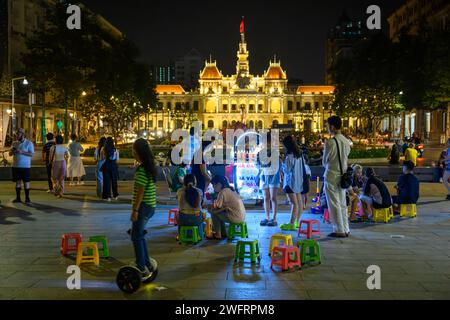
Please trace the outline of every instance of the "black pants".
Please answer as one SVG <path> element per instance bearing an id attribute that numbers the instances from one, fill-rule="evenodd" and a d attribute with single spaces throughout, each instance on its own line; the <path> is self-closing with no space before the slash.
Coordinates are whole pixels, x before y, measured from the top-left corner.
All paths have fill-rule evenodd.
<path id="1" fill-rule="evenodd" d="M 112 198 L 111 195 L 111 188 L 112 190 L 112 195 L 114 198 L 118 196 L 118 174 L 117 169 L 113 168 L 111 168 L 103 171 L 103 191 L 102 198 L 105 199 Z"/>
<path id="2" fill-rule="evenodd" d="M 47 164 L 46 167 L 48 182 L 48 184 L 49 190 L 53 190 L 52 173 L 52 164 Z"/>

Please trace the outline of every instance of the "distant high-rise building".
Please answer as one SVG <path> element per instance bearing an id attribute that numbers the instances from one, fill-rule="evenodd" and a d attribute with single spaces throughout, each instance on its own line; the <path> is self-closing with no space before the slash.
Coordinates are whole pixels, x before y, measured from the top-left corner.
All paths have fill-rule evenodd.
<path id="1" fill-rule="evenodd" d="M 330 71 L 339 59 L 350 56 L 356 43 L 367 36 L 367 29 L 363 25 L 361 21 L 352 21 L 344 11 L 338 22 L 330 31 L 327 38 L 326 49 L 326 83 L 331 84 L 334 82 Z"/>
<path id="2" fill-rule="evenodd" d="M 152 66 L 152 75 L 153 79 L 156 84 L 171 84 L 175 83 L 175 68 L 173 63 L 169 63 L 166 65 L 157 65 Z"/>
<path id="3" fill-rule="evenodd" d="M 175 66 L 175 74 L 176 82 L 183 85 L 184 88 L 191 89 L 195 88 L 198 84 L 199 77 L 200 73 L 203 68 L 204 64 L 204 57 L 195 49 L 193 49 L 185 55 L 176 61 Z"/>
<path id="4" fill-rule="evenodd" d="M 399 8 L 388 17 L 389 29 L 390 38 L 394 41 L 398 40 L 398 37 L 402 31 L 404 31 L 412 35 L 416 35 L 426 27 L 432 30 L 448 30 L 450 27 L 450 2 L 447 0 L 409 0 L 404 5 Z"/>

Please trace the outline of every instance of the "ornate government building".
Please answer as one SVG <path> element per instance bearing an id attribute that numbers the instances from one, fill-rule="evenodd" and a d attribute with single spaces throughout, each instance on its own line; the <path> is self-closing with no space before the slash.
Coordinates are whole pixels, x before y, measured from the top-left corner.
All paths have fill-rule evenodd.
<path id="1" fill-rule="evenodd" d="M 289 86 L 286 71 L 282 68 L 280 60 L 269 61 L 268 69 L 261 75 L 253 75 L 250 70 L 249 61 L 249 54 L 243 28 L 241 28 L 241 38 L 237 54 L 236 73 L 230 76 L 223 75 L 217 65 L 216 61 L 208 60 L 200 74 L 198 88 L 194 91 L 186 92 L 181 85 L 158 85 L 156 89 L 159 101 L 158 112 L 149 116 L 149 128 L 169 132 L 175 129 L 189 127 L 191 121 L 198 120 L 202 122 L 204 129 L 211 128 L 221 129 L 230 128 L 237 122 L 244 122 L 248 128 L 266 129 L 275 127 L 294 130 L 318 132 L 326 129 L 325 122 L 332 113 L 331 104 L 333 98 L 334 86 Z"/>

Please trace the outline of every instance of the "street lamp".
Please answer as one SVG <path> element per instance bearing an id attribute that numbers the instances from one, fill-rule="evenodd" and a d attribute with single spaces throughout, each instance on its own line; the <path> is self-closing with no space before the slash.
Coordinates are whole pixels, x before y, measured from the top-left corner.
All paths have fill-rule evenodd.
<path id="1" fill-rule="evenodd" d="M 12 109 L 11 128 L 11 137 L 13 136 L 13 132 L 15 131 L 15 108 L 14 109 L 15 101 L 15 92 L 14 81 L 21 80 L 23 80 L 22 84 L 24 85 L 28 85 L 28 82 L 25 76 L 20 77 L 12 78 L 11 82 L 12 86 L 12 104 L 11 111 Z"/>

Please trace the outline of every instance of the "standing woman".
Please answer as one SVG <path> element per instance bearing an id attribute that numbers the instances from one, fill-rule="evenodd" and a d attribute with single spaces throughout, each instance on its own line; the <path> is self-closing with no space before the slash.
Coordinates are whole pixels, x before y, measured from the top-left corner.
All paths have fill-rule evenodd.
<path id="1" fill-rule="evenodd" d="M 133 145 L 133 156 L 139 165 L 135 173 L 131 220 L 132 221 L 131 238 L 133 243 L 136 259 L 137 268 L 142 272 L 143 279 L 149 276 L 157 266 L 152 265 L 153 261 L 150 260 L 148 252 L 147 245 L 145 238 L 145 228 L 148 221 L 155 213 L 156 201 L 156 170 L 154 157 L 149 144 L 146 139 L 140 138 L 135 141 Z"/>
<path id="2" fill-rule="evenodd" d="M 64 193 L 64 182 L 66 174 L 67 161 L 69 158 L 69 153 L 67 149 L 63 144 L 63 138 L 60 134 L 55 138 L 56 145 L 52 146 L 50 150 L 50 162 L 52 165 L 52 176 L 55 196 L 61 198 Z"/>
<path id="3" fill-rule="evenodd" d="M 103 174 L 103 190 L 102 199 L 107 201 L 111 201 L 111 188 L 112 190 L 112 197 L 114 200 L 118 200 L 118 167 L 117 163 L 119 159 L 119 156 L 112 137 L 108 137 L 105 142 L 105 146 L 101 149 L 101 156 L 104 161 L 102 172 Z"/>
<path id="4" fill-rule="evenodd" d="M 281 161 L 279 152 L 276 148 L 271 149 L 271 137 L 270 133 L 267 137 L 267 143 L 268 157 L 271 161 L 266 164 L 261 164 L 260 175 L 260 179 L 259 188 L 263 191 L 264 203 L 264 207 L 266 218 L 260 222 L 260 226 L 277 226 L 277 193 L 281 183 L 280 175 L 281 173 Z M 270 220 L 270 213 L 272 207 L 273 218 Z M 274 154 L 271 152 L 274 151 Z"/>
<path id="5" fill-rule="evenodd" d="M 102 199 L 103 183 L 103 179 L 102 166 L 104 162 L 104 160 L 101 156 L 101 151 L 104 146 L 106 141 L 106 137 L 102 137 L 99 141 L 94 153 L 94 158 L 96 165 L 96 181 L 97 185 L 96 186 L 97 196 Z"/>
<path id="6" fill-rule="evenodd" d="M 209 141 L 205 141 L 202 143 L 202 147 L 197 149 L 194 156 L 193 156 L 191 165 L 192 171 L 196 179 L 197 183 L 197 187 L 201 190 L 204 195 L 211 181 L 211 177 L 208 171 L 206 162 L 204 161 L 203 154 L 204 150 L 212 143 Z M 197 164 L 196 158 L 202 159 Z"/>
<path id="7" fill-rule="evenodd" d="M 292 136 L 288 136 L 283 139 L 283 144 L 286 156 L 283 166 L 284 177 L 283 182 L 283 191 L 288 195 L 291 205 L 291 218 L 289 223 L 279 226 L 283 230 L 294 231 L 298 228 L 298 224 L 300 219 L 303 201 L 301 193 L 303 190 L 303 176 L 304 170 L 301 152 L 297 144 L 294 140 Z"/>
<path id="8" fill-rule="evenodd" d="M 69 158 L 67 169 L 67 176 L 71 179 L 70 186 L 75 185 L 74 178 L 78 178 L 78 186 L 85 183 L 81 181 L 81 177 L 86 174 L 85 169 L 79 152 L 83 152 L 84 150 L 81 144 L 77 140 L 76 134 L 71 134 L 71 143 L 68 144 Z"/>

